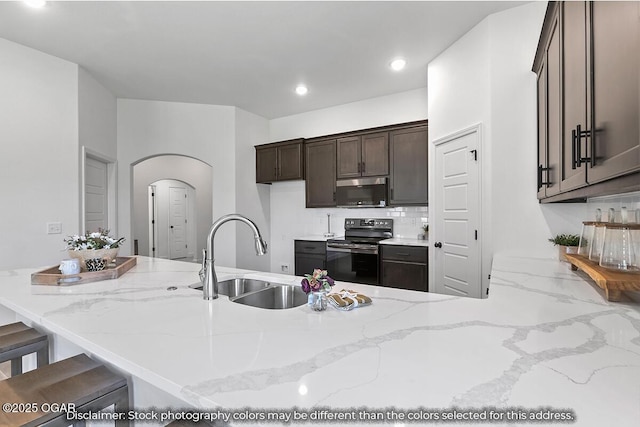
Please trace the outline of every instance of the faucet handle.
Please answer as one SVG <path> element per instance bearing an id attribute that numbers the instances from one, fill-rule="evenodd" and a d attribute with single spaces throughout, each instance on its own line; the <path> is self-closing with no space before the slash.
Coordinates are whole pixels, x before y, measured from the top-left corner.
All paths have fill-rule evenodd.
<path id="1" fill-rule="evenodd" d="M 202 252 L 202 265 L 200 270 L 199 271 L 199 277 L 201 282 L 204 283 L 205 278 L 206 264 L 206 253 L 207 255 L 206 249 L 203 249 Z"/>

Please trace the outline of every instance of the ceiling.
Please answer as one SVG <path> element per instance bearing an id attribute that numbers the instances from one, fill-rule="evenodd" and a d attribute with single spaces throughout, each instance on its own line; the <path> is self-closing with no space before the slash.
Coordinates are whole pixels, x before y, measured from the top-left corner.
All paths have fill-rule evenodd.
<path id="1" fill-rule="evenodd" d="M 158 1 L 50 2 L 42 9 L 33 9 L 18 1 L 0 1 L 0 37 L 25 45 L 81 65 L 118 97 L 236 106 L 269 119 L 400 92 L 426 87 L 427 63 L 488 15 L 526 2 L 447 1 L 373 2 L 364 1 L 278 2 Z M 402 72 L 392 72 L 387 64 L 398 55 L 407 59 L 407 67 Z M 310 91 L 303 97 L 294 94 L 297 83 L 305 83 Z"/>

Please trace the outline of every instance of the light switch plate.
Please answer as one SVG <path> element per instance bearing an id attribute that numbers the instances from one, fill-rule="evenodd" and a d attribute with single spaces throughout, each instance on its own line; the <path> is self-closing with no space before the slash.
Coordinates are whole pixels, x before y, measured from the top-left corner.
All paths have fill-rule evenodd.
<path id="1" fill-rule="evenodd" d="M 47 234 L 61 234 L 62 232 L 62 226 L 61 222 L 48 222 L 47 225 Z"/>

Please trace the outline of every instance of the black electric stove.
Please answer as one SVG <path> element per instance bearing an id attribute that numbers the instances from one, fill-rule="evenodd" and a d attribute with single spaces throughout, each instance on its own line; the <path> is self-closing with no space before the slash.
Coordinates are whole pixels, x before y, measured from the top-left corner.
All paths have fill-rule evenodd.
<path id="1" fill-rule="evenodd" d="M 345 223 L 345 237 L 340 239 L 331 239 L 327 241 L 327 270 L 329 275 L 337 280 L 369 284 L 378 284 L 378 241 L 393 237 L 393 219 L 374 219 L 346 218 Z"/>

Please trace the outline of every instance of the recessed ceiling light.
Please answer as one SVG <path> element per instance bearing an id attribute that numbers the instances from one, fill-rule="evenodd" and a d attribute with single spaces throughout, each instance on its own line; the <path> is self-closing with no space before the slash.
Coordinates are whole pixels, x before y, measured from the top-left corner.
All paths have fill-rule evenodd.
<path id="1" fill-rule="evenodd" d="M 306 95 L 308 91 L 308 88 L 304 85 L 301 84 L 296 87 L 295 92 L 299 95 Z"/>
<path id="2" fill-rule="evenodd" d="M 395 71 L 399 71 L 405 68 L 406 64 L 406 60 L 402 59 L 403 58 L 399 58 L 394 60 L 390 63 L 390 67 Z"/>
<path id="3" fill-rule="evenodd" d="M 24 3 L 31 7 L 36 8 L 41 8 L 45 6 L 46 2 L 45 0 L 24 0 Z"/>

